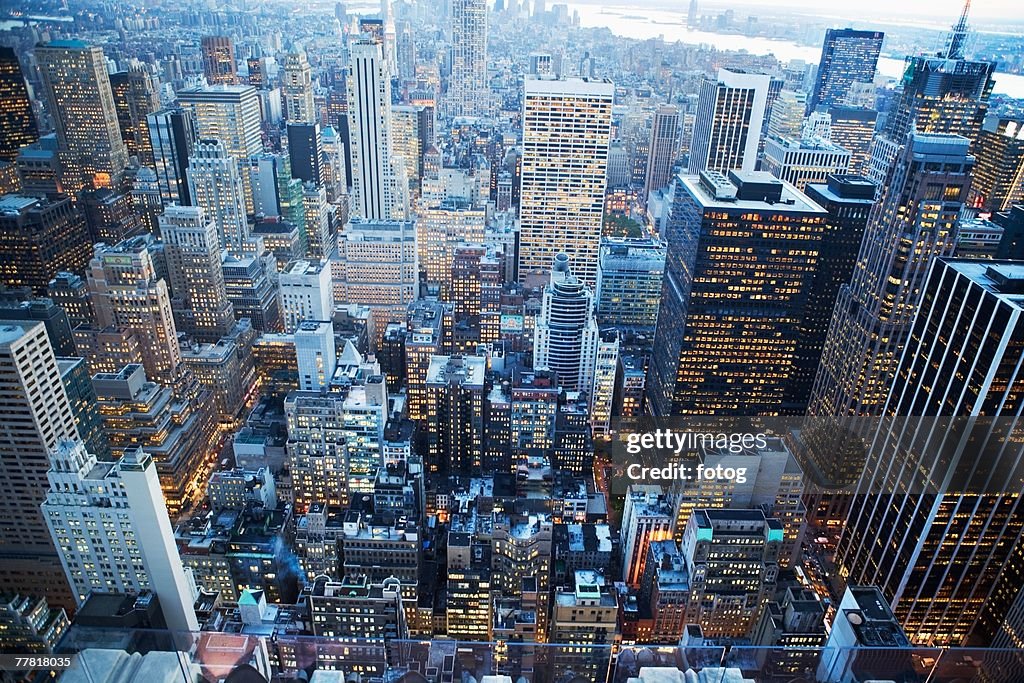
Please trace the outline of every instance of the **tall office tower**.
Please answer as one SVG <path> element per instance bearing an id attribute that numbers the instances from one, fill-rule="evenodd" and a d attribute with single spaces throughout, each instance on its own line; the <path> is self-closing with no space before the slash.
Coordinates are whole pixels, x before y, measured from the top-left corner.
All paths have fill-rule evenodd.
<path id="1" fill-rule="evenodd" d="M 868 176 L 880 185 L 887 182 L 887 175 L 909 132 L 960 134 L 976 144 L 988 109 L 988 102 L 993 86 L 994 63 L 965 59 L 962 53 L 966 22 L 967 3 L 960 21 L 952 32 L 950 46 L 957 49 L 938 56 L 919 55 L 909 58 L 903 74 L 900 96 L 892 102 L 884 127 L 874 139 Z"/>
<path id="2" fill-rule="evenodd" d="M 218 140 L 222 143 L 228 155 L 238 163 L 243 186 L 247 213 L 253 213 L 253 190 L 248 173 L 243 172 L 244 166 L 250 158 L 262 152 L 261 117 L 259 99 L 256 89 L 251 86 L 235 85 L 220 85 L 186 89 L 178 92 L 178 102 L 182 107 L 192 110 L 198 124 L 198 132 L 201 138 Z"/>
<path id="3" fill-rule="evenodd" d="M 754 171 L 757 163 L 758 148 L 766 112 L 771 76 L 720 69 L 716 79 L 704 79 L 700 89 L 690 153 L 688 172 L 695 175 L 704 170 L 726 173 L 731 170 Z"/>
<path id="4" fill-rule="evenodd" d="M 146 119 L 148 134 L 153 156 L 152 165 L 156 173 L 162 204 L 176 203 L 184 205 L 193 204 L 188 184 L 187 171 L 194 148 L 198 140 L 197 124 L 193 110 L 187 109 L 166 109 L 148 115 Z"/>
<path id="5" fill-rule="evenodd" d="M 654 542 L 671 539 L 675 514 L 671 502 L 660 486 L 631 484 L 626 494 L 622 522 L 622 578 L 630 587 L 638 587 L 644 574 L 650 546 Z"/>
<path id="6" fill-rule="evenodd" d="M 108 188 L 103 188 L 96 190 L 84 190 L 79 196 L 78 205 L 85 215 L 91 242 L 117 243 L 129 237 L 142 233 L 144 228 L 140 214 L 135 205 L 134 199 L 130 193 L 115 191 Z"/>
<path id="7" fill-rule="evenodd" d="M 408 307 L 406 320 L 405 359 L 408 417 L 425 427 L 428 423 L 426 379 L 431 360 L 436 355 L 444 355 L 446 348 L 446 338 L 450 331 L 450 310 L 443 304 L 435 301 L 424 300 L 415 302 Z"/>
<path id="8" fill-rule="evenodd" d="M 337 256 L 331 260 L 335 305 L 356 304 L 370 306 L 371 316 L 368 332 L 373 348 L 377 348 L 389 321 L 404 322 L 409 305 L 417 298 L 419 291 L 419 269 L 417 259 L 415 223 L 400 221 L 371 221 L 352 219 L 339 236 Z"/>
<path id="9" fill-rule="evenodd" d="M 40 323 L 0 324 L 0 389 L 5 397 L 5 428 L 0 436 L 0 456 L 4 464 L 4 484 L 7 492 L 0 500 L 0 585 L 4 590 L 47 597 L 53 603 L 70 607 L 74 605 L 43 515 L 39 509 L 48 489 L 46 474 L 49 469 L 49 458 L 61 440 L 78 438 L 75 420 L 44 325 Z"/>
<path id="10" fill-rule="evenodd" d="M 774 595 L 779 569 L 778 562 L 784 534 L 781 523 L 773 518 L 767 518 L 761 510 L 696 509 L 692 514 L 683 535 L 681 549 L 690 578 L 690 595 L 686 616 L 688 624 L 699 624 L 707 637 L 749 637 L 764 606 Z"/>
<path id="11" fill-rule="evenodd" d="M 325 170 L 323 166 L 324 151 L 321 131 L 319 122 L 303 123 L 291 123 L 287 125 L 288 153 L 292 177 L 307 182 L 312 182 L 322 186 L 325 182 Z"/>
<path id="12" fill-rule="evenodd" d="M 548 625 L 552 555 L 553 521 L 548 513 L 508 514 L 494 512 L 492 519 L 492 588 L 507 597 L 514 596 L 522 598 L 525 606 L 532 612 L 536 629 L 534 637 L 526 636 L 523 640 L 543 643 L 548 641 Z"/>
<path id="13" fill-rule="evenodd" d="M 175 381 L 181 357 L 167 283 L 157 275 L 152 254 L 144 238 L 134 238 L 116 245 L 96 245 L 87 276 L 98 328 L 114 327 L 122 331 L 133 333 L 138 340 L 147 377 L 168 386 Z"/>
<path id="14" fill-rule="evenodd" d="M 65 193 L 74 194 L 84 187 L 115 187 L 119 185 L 128 160 L 128 154 L 121 136 L 103 49 L 75 40 L 45 42 L 36 47 L 35 54 L 50 114 L 56 129 L 61 170 L 61 180 Z"/>
<path id="15" fill-rule="evenodd" d="M 952 254 L 960 212 L 966 200 L 975 158 L 968 155 L 970 140 L 957 135 L 912 133 L 908 139 L 871 214 L 850 283 L 840 288 L 808 407 L 811 416 L 879 415 L 887 398 L 914 314 L 920 305 L 925 277 L 934 257 Z M 839 462 L 817 462 L 822 471 L 831 471 Z M 819 457 L 831 458 L 831 453 Z"/>
<path id="16" fill-rule="evenodd" d="M 606 237 L 601 239 L 601 248 L 598 265 L 595 313 L 599 325 L 636 328 L 642 328 L 652 332 L 656 324 L 666 261 L 666 245 L 662 240 Z"/>
<path id="17" fill-rule="evenodd" d="M 763 131 L 766 136 L 797 138 L 802 137 L 805 117 L 806 103 L 807 97 L 805 92 L 783 89 L 779 93 L 772 106 L 768 121 L 767 131 Z"/>
<path id="18" fill-rule="evenodd" d="M 447 199 L 437 205 L 423 208 L 417 222 L 417 247 L 422 279 L 425 283 L 438 288 L 441 300 L 450 301 L 450 277 L 455 247 L 462 242 L 481 243 L 485 240 L 486 211 L 481 207 L 474 206 L 470 201 L 462 199 Z"/>
<path id="19" fill-rule="evenodd" d="M 673 105 L 662 105 L 654 113 L 652 122 L 644 183 L 643 199 L 645 203 L 650 192 L 666 187 L 671 180 L 671 170 L 677 155 L 681 116 L 678 108 Z"/>
<path id="20" fill-rule="evenodd" d="M 79 436 L 88 451 L 105 460 L 110 460 L 110 448 L 103 430 L 103 422 L 99 414 L 97 397 L 91 379 L 89 368 L 83 357 L 57 359 L 62 381 L 74 416 Z"/>
<path id="21" fill-rule="evenodd" d="M 73 356 L 75 349 L 75 344 L 71 326 L 64 311 L 51 300 L 27 294 L 24 289 L 0 292 L 0 320 L 29 323 L 36 321 L 44 322 L 46 332 L 55 353 L 65 357 Z"/>
<path id="22" fill-rule="evenodd" d="M 261 243 L 250 253 L 239 256 L 227 255 L 222 262 L 222 267 L 228 299 L 233 305 L 237 319 L 248 318 L 257 332 L 272 332 L 281 329 L 280 311 L 276 283 L 271 281 L 271 271 L 276 279 L 276 260 L 270 252 L 266 251 Z"/>
<path id="23" fill-rule="evenodd" d="M 331 320 L 333 316 L 333 297 L 330 266 L 325 262 L 314 262 L 303 260 L 291 262 L 279 275 L 279 293 L 285 330 L 290 332 L 295 330 L 303 320 Z"/>
<path id="24" fill-rule="evenodd" d="M 431 472 L 446 472 L 452 474 L 473 474 L 481 472 L 483 459 L 485 379 L 487 360 L 484 356 L 448 356 L 438 355 L 431 358 L 426 375 L 427 452 L 425 464 Z"/>
<path id="25" fill-rule="evenodd" d="M 211 85 L 225 84 L 232 85 L 237 83 L 237 76 L 233 40 L 228 36 L 204 36 L 201 40 L 201 46 L 203 66 L 203 70 L 207 83 Z"/>
<path id="26" fill-rule="evenodd" d="M 487 79 L 487 0 L 454 0 L 451 5 L 451 71 L 445 103 L 446 114 L 450 118 L 487 116 L 490 112 L 491 95 Z"/>
<path id="27" fill-rule="evenodd" d="M 805 190 L 807 197 L 827 211 L 825 230 L 819 247 L 817 265 L 807 299 L 792 371 L 784 399 L 784 411 L 788 414 L 804 414 L 807 406 L 825 342 L 837 297 L 842 286 L 850 281 L 874 201 L 876 190 L 874 183 L 860 175 L 835 175 L 829 177 L 826 183 L 808 185 Z"/>
<path id="28" fill-rule="evenodd" d="M 609 436 L 619 361 L 620 342 L 618 330 L 612 329 L 600 332 L 596 348 L 593 381 L 590 388 L 583 387 L 588 392 L 590 407 L 590 419 L 593 435 Z"/>
<path id="29" fill-rule="evenodd" d="M 92 325 L 95 321 L 87 285 L 82 277 L 73 273 L 62 271 L 57 273 L 48 285 L 46 295 L 51 300 L 64 311 L 72 328 L 79 325 Z"/>
<path id="30" fill-rule="evenodd" d="M 521 165 L 519 274 L 521 279 L 531 274 L 548 272 L 557 254 L 567 253 L 574 273 L 588 286 L 595 287 L 597 262 L 602 224 L 614 86 L 609 81 L 557 80 L 526 79 L 523 115 L 523 154 Z"/>
<path id="31" fill-rule="evenodd" d="M 388 413 L 388 401 L 383 376 L 365 370 L 365 380 L 350 387 L 348 392 L 293 391 L 285 398 L 284 407 L 288 430 L 288 460 L 293 479 L 293 498 L 297 507 L 304 510 L 314 503 L 333 505 L 346 505 L 359 493 L 373 492 L 372 480 L 383 461 L 383 433 Z"/>
<path id="32" fill-rule="evenodd" d="M 423 173 L 423 157 L 425 152 L 433 143 L 433 112 L 431 108 L 421 105 L 417 106 L 407 105 L 392 105 L 391 110 L 392 144 L 394 153 L 404 160 L 407 179 L 413 191 L 419 189 Z"/>
<path id="33" fill-rule="evenodd" d="M 1024 203 L 1024 121 L 1009 119 L 994 119 L 985 123 L 976 144 L 977 161 L 973 183 L 971 187 L 971 205 L 994 213 L 1008 211 L 1012 205 Z"/>
<path id="34" fill-rule="evenodd" d="M 885 33 L 847 28 L 845 29 L 827 29 L 823 44 L 815 85 L 807 106 L 808 113 L 814 111 L 821 105 L 826 107 L 844 104 L 853 84 L 860 82 L 873 82 L 875 76 L 877 63 Z"/>
<path id="35" fill-rule="evenodd" d="M 869 169 L 872 142 L 875 131 L 877 112 L 873 109 L 838 106 L 828 108 L 830 123 L 830 138 L 832 143 L 849 151 L 851 155 L 849 170 L 852 174 L 865 175 Z"/>
<path id="36" fill-rule="evenodd" d="M 809 183 L 824 183 L 830 175 L 844 174 L 848 171 L 851 157 L 851 152 L 822 138 L 802 139 L 768 137 L 765 142 L 764 156 L 761 168 L 776 177 L 794 185 L 798 190 L 803 191 Z"/>
<path id="37" fill-rule="evenodd" d="M 557 374 L 559 384 L 563 389 L 589 392 L 592 388 L 599 333 L 594 315 L 593 294 L 589 288 L 570 272 L 568 254 L 558 254 L 551 269 L 550 280 L 543 293 L 541 313 L 536 319 L 534 333 L 534 368 L 551 370 Z"/>
<path id="38" fill-rule="evenodd" d="M 689 601 L 689 577 L 683 556 L 680 552 L 678 543 L 674 539 L 650 542 L 645 568 L 638 595 L 641 612 L 645 608 L 649 611 L 652 622 L 649 638 L 644 640 L 655 643 L 678 642 L 683 635 L 686 624 L 686 607 Z"/>
<path id="39" fill-rule="evenodd" d="M 266 58 L 258 57 L 251 57 L 246 59 L 247 75 L 246 82 L 260 90 L 265 89 L 269 81 L 267 74 L 267 62 Z"/>
<path id="40" fill-rule="evenodd" d="M 129 156 L 136 156 L 142 165 L 149 166 L 153 164 L 152 148 L 148 139 L 147 117 L 160 108 L 160 101 L 154 77 L 143 67 L 135 67 L 127 71 L 118 72 L 110 75 L 110 81 L 120 132 Z"/>
<path id="41" fill-rule="evenodd" d="M 841 575 L 854 583 L 877 584 L 911 641 L 923 644 L 950 645 L 987 641 L 998 631 L 1019 589 L 1011 559 L 1024 528 L 1019 443 L 1011 435 L 1020 416 L 1021 381 L 1016 369 L 1023 360 L 1020 341 L 1024 336 L 1019 295 L 1024 285 L 1024 271 L 1018 263 L 936 258 L 928 275 L 919 282 L 922 293 L 884 410 L 885 416 L 935 415 L 941 428 L 930 427 L 927 419 L 889 419 L 877 424 L 867 462 L 855 493 L 869 493 L 853 505 L 836 552 Z"/>
<path id="42" fill-rule="evenodd" d="M 703 414 L 777 414 L 793 367 L 804 311 L 817 265 L 817 258 L 826 222 L 826 212 L 794 187 L 763 172 L 747 173 L 731 171 L 728 179 L 720 173 L 708 171 L 697 177 L 679 177 L 666 233 L 668 245 L 666 275 L 647 386 L 649 404 L 656 415 Z"/>
<path id="43" fill-rule="evenodd" d="M 38 140 L 39 134 L 24 76 L 16 53 L 11 47 L 0 47 L 0 157 L 0 160 L 14 162 L 19 149 Z"/>
<path id="44" fill-rule="evenodd" d="M 334 253 L 336 246 L 336 236 L 332 229 L 333 219 L 329 208 L 325 187 L 312 183 L 303 183 L 303 189 L 302 200 L 307 240 L 306 254 L 309 258 L 317 260 L 326 260 Z"/>
<path id="45" fill-rule="evenodd" d="M 236 255 L 243 253 L 250 233 L 245 202 L 244 186 L 237 161 L 229 156 L 223 144 L 217 139 L 205 138 L 196 142 L 188 160 L 187 173 L 188 196 L 192 205 L 200 207 L 214 222 L 217 228 L 220 249 L 225 249 Z"/>
<path id="46" fill-rule="evenodd" d="M 291 123 L 312 123 L 317 120 L 314 104 L 311 68 L 307 60 L 305 52 L 287 54 L 284 61 L 282 83 L 282 90 L 286 103 L 286 119 Z"/>
<path id="47" fill-rule="evenodd" d="M 348 79 L 349 122 L 352 195 L 351 215 L 371 220 L 402 219 L 408 215 L 408 186 L 404 171 L 404 161 L 393 154 L 390 115 L 391 100 L 390 77 L 380 43 L 369 40 L 360 40 L 350 45 L 351 63 L 352 67 Z"/>
<path id="48" fill-rule="evenodd" d="M 218 234 L 216 224 L 201 208 L 170 205 L 159 218 L 160 230 L 165 249 L 169 279 L 174 296 L 171 302 L 178 330 L 192 336 L 199 342 L 214 343 L 228 335 L 235 323 L 233 307 L 227 296 L 222 268 Z"/>
<path id="49" fill-rule="evenodd" d="M 326 321 L 303 321 L 294 332 L 295 348 L 299 377 L 299 388 L 303 391 L 317 391 L 327 388 L 333 378 L 338 362 L 333 325 Z"/>
<path id="50" fill-rule="evenodd" d="M 5 195 L 0 198 L 0 283 L 10 287 L 29 287 L 36 293 L 44 293 L 50 281 L 59 271 L 84 272 L 91 250 L 89 236 L 82 216 L 68 197 L 57 197 L 53 200 L 19 195 Z"/>
<path id="51" fill-rule="evenodd" d="M 408 21 L 397 24 L 396 47 L 396 54 L 399 80 L 414 80 L 416 76 L 417 54 L 415 39 L 415 33 Z"/>

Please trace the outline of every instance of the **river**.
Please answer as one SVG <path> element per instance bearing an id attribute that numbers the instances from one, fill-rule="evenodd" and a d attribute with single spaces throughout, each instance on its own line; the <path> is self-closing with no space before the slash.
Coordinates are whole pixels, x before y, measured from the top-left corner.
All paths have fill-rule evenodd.
<path id="1" fill-rule="evenodd" d="M 616 35 L 638 39 L 661 37 L 670 42 L 680 41 L 689 44 L 709 44 L 720 50 L 745 51 L 755 54 L 772 54 L 782 62 L 799 59 L 816 64 L 820 58 L 821 48 L 801 45 L 789 41 L 729 34 L 721 34 L 688 29 L 685 25 L 686 13 L 682 12 L 580 4 L 569 4 L 569 12 L 579 11 L 581 25 L 585 27 L 609 27 Z M 994 91 L 1018 99 L 1024 99 L 1024 76 L 1011 74 L 996 73 Z M 878 62 L 878 73 L 891 78 L 898 78 L 903 72 L 904 63 L 902 59 L 883 57 Z"/>

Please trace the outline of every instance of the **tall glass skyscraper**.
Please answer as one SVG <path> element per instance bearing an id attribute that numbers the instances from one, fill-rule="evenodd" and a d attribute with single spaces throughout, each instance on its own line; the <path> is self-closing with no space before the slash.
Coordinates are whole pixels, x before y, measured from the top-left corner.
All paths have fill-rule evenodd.
<path id="1" fill-rule="evenodd" d="M 38 130 L 19 60 L 15 51 L 9 47 L 0 47 L 0 160 L 11 161 L 15 159 L 20 148 L 36 141 L 39 137 Z"/>
<path id="2" fill-rule="evenodd" d="M 846 98 L 853 84 L 860 82 L 873 82 L 878 59 L 884 37 L 882 32 L 858 30 L 850 28 L 826 30 L 816 81 L 807 109 L 808 113 L 820 106 L 846 105 Z"/>

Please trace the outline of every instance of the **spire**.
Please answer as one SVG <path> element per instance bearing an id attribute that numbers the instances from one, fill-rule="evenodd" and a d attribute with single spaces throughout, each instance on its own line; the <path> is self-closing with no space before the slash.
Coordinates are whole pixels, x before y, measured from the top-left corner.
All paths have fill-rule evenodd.
<path id="1" fill-rule="evenodd" d="M 965 0 L 964 6 L 960 17 L 958 21 L 953 27 L 950 35 L 947 53 L 947 57 L 951 59 L 963 59 L 964 44 L 965 45 L 968 33 L 968 28 L 967 19 L 970 8 L 971 0 Z"/>

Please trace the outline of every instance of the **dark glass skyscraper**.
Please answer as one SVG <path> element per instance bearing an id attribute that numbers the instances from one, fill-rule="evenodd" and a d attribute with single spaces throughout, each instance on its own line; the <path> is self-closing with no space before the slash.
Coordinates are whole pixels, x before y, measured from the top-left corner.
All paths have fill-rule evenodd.
<path id="1" fill-rule="evenodd" d="M 36 141 L 39 137 L 36 123 L 21 67 L 15 51 L 8 47 L 0 47 L 0 160 L 11 161 L 15 159 L 20 148 Z"/>
<path id="2" fill-rule="evenodd" d="M 808 112 L 814 111 L 819 105 L 824 106 L 843 105 L 854 82 L 873 82 L 880 50 L 884 37 L 882 32 L 847 29 L 828 29 L 825 36 L 815 86 L 808 104 Z"/>

